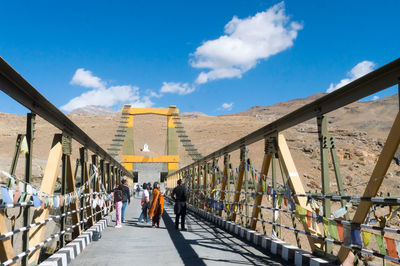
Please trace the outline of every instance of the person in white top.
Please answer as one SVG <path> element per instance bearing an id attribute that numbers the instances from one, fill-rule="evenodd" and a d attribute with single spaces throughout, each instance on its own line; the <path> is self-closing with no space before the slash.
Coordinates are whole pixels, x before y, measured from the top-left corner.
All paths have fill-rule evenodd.
<path id="1" fill-rule="evenodd" d="M 147 185 L 145 182 L 143 185 L 143 189 L 141 201 L 142 211 L 139 217 L 138 222 L 138 223 L 142 223 L 143 219 L 144 217 L 147 223 L 149 223 L 148 212 L 150 206 L 149 199 L 149 193 L 147 189 Z"/>

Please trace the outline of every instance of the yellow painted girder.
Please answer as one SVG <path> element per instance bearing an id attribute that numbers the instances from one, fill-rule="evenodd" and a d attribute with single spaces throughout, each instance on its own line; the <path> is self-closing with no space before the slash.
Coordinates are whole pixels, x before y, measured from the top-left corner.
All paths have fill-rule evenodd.
<path id="1" fill-rule="evenodd" d="M 179 155 L 169 155 L 154 157 L 147 157 L 136 155 L 122 155 L 122 163 L 179 163 Z"/>
<path id="2" fill-rule="evenodd" d="M 128 113 L 131 115 L 137 115 L 154 114 L 168 116 L 173 116 L 171 115 L 175 113 L 177 114 L 179 113 L 179 109 L 175 108 L 131 108 L 127 109 L 128 108 L 124 109 L 124 112 Z"/>

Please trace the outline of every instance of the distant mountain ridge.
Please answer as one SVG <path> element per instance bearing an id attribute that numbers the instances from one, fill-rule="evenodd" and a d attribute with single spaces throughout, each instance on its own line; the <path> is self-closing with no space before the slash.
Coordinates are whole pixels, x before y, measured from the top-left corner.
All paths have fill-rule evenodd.
<path id="1" fill-rule="evenodd" d="M 87 106 L 75 109 L 70 112 L 70 114 L 83 114 L 98 115 L 111 114 L 115 114 L 116 112 L 116 111 L 107 107 L 96 105 L 87 105 Z"/>

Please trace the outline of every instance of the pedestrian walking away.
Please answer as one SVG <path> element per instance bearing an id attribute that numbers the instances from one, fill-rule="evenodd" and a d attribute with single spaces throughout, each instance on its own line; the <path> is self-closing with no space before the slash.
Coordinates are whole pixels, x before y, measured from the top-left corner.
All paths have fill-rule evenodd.
<path id="1" fill-rule="evenodd" d="M 178 231 L 179 227 L 179 217 L 181 220 L 181 229 L 185 231 L 186 231 L 185 224 L 186 207 L 187 193 L 186 189 L 184 185 L 184 181 L 180 178 L 177 182 L 177 186 L 173 189 L 172 194 L 172 198 L 174 199 L 175 203 L 174 208 L 174 212 L 176 216 L 175 219 L 175 227 Z"/>
<path id="2" fill-rule="evenodd" d="M 123 194 L 121 185 L 116 185 L 116 186 L 113 192 L 114 201 L 116 212 L 116 223 L 115 228 L 121 228 L 121 220 L 122 204 Z"/>
<path id="3" fill-rule="evenodd" d="M 153 188 L 153 198 L 151 206 L 149 213 L 149 217 L 152 217 L 152 227 L 154 228 L 155 226 L 159 227 L 160 221 L 160 219 L 162 215 L 164 207 L 164 198 L 160 190 L 160 184 L 157 182 L 155 182 Z"/>
<path id="4" fill-rule="evenodd" d="M 126 179 L 122 179 L 121 183 L 122 197 L 122 207 L 121 218 L 122 222 L 125 222 L 125 211 L 127 204 L 130 204 L 130 191 L 128 186 L 127 185 L 127 181 Z"/>
<path id="5" fill-rule="evenodd" d="M 143 185 L 143 189 L 141 201 L 141 205 L 142 211 L 137 222 L 140 223 L 143 221 L 143 217 L 145 219 L 146 223 L 149 223 L 148 213 L 150 204 L 149 195 L 149 193 L 147 187 L 147 183 L 144 183 Z"/>

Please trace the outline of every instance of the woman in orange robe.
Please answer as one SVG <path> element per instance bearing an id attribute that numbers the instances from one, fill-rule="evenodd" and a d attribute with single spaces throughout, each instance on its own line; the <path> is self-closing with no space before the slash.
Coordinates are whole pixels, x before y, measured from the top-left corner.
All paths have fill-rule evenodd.
<path id="1" fill-rule="evenodd" d="M 155 182 L 153 187 L 153 192 L 152 194 L 153 198 L 149 212 L 149 217 L 152 217 L 152 227 L 154 228 L 155 226 L 159 227 L 160 219 L 162 215 L 164 207 L 164 198 L 161 192 L 160 191 L 160 184 L 157 182 Z"/>

